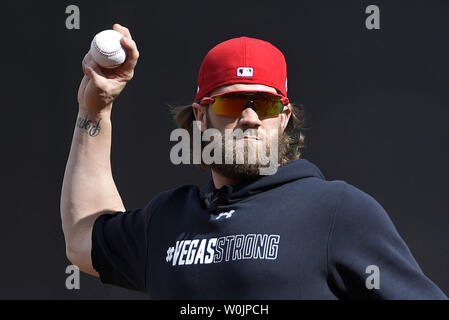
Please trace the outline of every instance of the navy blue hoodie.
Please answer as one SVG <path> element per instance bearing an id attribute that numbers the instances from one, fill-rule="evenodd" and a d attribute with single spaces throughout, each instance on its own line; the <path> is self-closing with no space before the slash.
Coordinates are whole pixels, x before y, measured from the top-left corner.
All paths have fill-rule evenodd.
<path id="1" fill-rule="evenodd" d="M 261 176 L 255 180 L 235 185 L 226 185 L 217 190 L 211 181 L 201 189 L 190 184 L 161 193 L 152 199 L 145 208 L 101 215 L 95 222 L 92 235 L 92 261 L 103 282 L 145 292 L 153 299 L 448 299 L 444 294 L 422 271 L 382 206 L 371 196 L 344 181 L 327 181 L 315 165 L 304 159 L 298 159 L 279 167 L 275 175 Z"/>

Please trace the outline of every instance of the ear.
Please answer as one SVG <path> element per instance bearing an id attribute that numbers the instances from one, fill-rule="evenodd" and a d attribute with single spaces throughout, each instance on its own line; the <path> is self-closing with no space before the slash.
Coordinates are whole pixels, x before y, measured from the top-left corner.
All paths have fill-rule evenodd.
<path id="1" fill-rule="evenodd" d="M 291 114 L 292 112 L 290 108 L 290 104 L 288 105 L 287 105 L 283 112 L 280 114 L 281 120 L 281 124 L 283 132 L 286 128 L 288 124 L 289 118 L 290 120 Z"/>
<path id="2" fill-rule="evenodd" d="M 207 129 L 207 110 L 206 106 L 202 106 L 199 104 L 195 102 L 192 105 L 193 112 L 195 117 L 195 120 L 200 122 L 201 126 L 200 130 L 203 132 Z"/>

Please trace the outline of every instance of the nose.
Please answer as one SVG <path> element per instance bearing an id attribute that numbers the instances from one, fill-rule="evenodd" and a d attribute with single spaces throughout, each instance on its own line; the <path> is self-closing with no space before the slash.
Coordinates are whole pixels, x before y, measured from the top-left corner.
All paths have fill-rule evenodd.
<path id="1" fill-rule="evenodd" d="M 249 100 L 245 105 L 244 109 L 241 114 L 239 120 L 239 125 L 242 127 L 259 127 L 262 123 L 258 116 L 256 112 L 256 109 L 253 101 Z"/>

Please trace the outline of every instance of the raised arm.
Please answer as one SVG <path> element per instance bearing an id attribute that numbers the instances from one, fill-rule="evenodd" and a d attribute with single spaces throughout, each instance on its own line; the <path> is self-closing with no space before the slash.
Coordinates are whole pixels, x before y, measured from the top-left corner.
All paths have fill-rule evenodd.
<path id="1" fill-rule="evenodd" d="M 125 207 L 113 179 L 110 158 L 112 126 L 111 121 L 111 114 L 113 102 L 133 76 L 139 53 L 128 29 L 115 23 L 113 28 L 124 35 L 121 42 L 127 53 L 127 58 L 124 64 L 114 69 L 106 69 L 99 67 L 88 53 L 84 58 L 82 64 L 84 76 L 79 87 L 78 96 L 79 109 L 75 125 L 70 152 L 65 171 L 61 194 L 60 210 L 66 245 L 66 253 L 69 260 L 79 267 L 81 271 L 97 276 L 99 275 L 92 266 L 91 255 L 91 235 L 94 222 L 99 215 L 109 212 L 125 211 Z"/>

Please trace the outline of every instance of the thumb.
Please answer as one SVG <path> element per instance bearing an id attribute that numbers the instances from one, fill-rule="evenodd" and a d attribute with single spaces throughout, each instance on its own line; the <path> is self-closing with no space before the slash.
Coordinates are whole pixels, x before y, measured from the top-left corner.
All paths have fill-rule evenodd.
<path id="1" fill-rule="evenodd" d="M 86 66 L 85 69 L 85 73 L 88 78 L 92 80 L 93 80 L 94 76 L 94 72 L 92 68 L 88 66 Z"/>
<path id="2" fill-rule="evenodd" d="M 101 77 L 100 76 L 92 67 L 88 66 L 87 65 L 85 70 L 86 72 L 86 76 L 91 80 L 95 82 L 97 82 L 99 81 Z"/>

